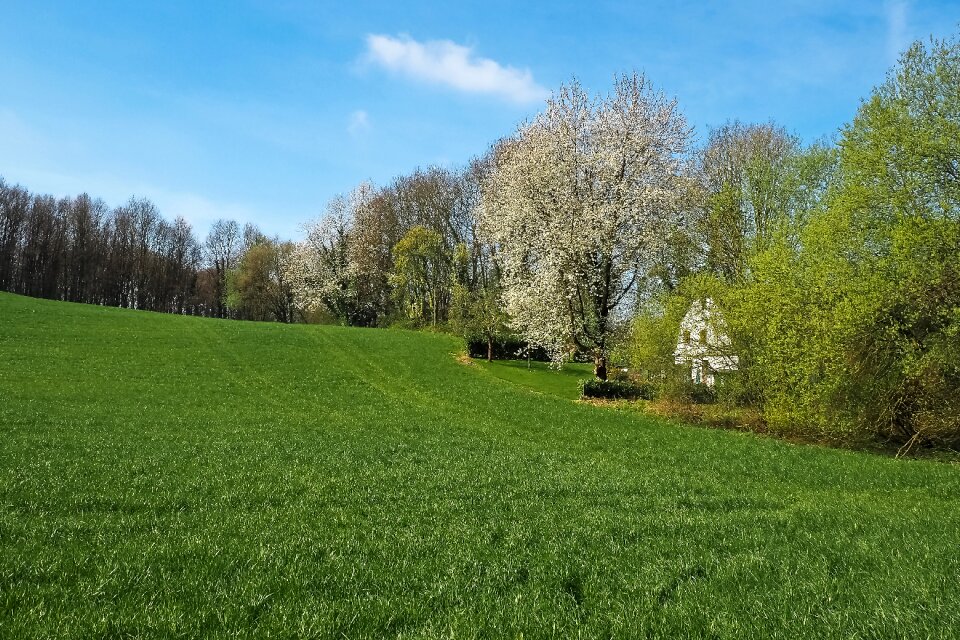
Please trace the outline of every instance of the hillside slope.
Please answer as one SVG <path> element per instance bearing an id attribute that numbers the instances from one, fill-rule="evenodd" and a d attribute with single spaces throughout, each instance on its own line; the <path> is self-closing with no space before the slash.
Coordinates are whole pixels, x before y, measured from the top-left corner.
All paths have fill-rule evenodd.
<path id="1" fill-rule="evenodd" d="M 354 637 L 415 636 L 659 636 L 870 637 L 948 635 L 960 627 L 960 470 L 956 466 L 800 446 L 739 434 L 673 426 L 529 392 L 455 360 L 453 339 L 412 332 L 216 321 L 0 296 L 0 636 L 21 637 L 218 635 Z"/>

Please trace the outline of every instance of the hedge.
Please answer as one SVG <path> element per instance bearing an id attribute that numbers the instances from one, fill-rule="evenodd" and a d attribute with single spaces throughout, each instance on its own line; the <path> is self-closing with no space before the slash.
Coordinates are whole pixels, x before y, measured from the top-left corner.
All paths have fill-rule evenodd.
<path id="1" fill-rule="evenodd" d="M 630 400 L 641 399 L 651 400 L 654 396 L 654 390 L 652 385 L 644 383 L 635 383 L 624 381 L 589 379 L 580 380 L 581 398 L 626 399 Z"/>

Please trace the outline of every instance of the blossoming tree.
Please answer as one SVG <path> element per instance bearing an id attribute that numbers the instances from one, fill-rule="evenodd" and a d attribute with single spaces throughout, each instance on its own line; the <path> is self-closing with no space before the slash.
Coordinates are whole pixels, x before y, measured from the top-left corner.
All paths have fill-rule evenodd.
<path id="1" fill-rule="evenodd" d="M 612 91 L 606 96 L 592 97 L 575 81 L 561 88 L 548 102 L 545 110 L 498 147 L 495 168 L 484 186 L 480 211 L 481 227 L 488 240 L 496 244 L 503 277 L 503 300 L 513 326 L 527 341 L 545 347 L 558 364 L 576 350 L 593 355 L 596 375 L 605 380 L 610 339 L 620 311 L 629 309 L 659 247 L 676 223 L 678 198 L 681 191 L 681 158 L 688 145 L 691 131 L 675 102 L 652 88 L 644 76 L 634 73 L 617 78 Z"/>

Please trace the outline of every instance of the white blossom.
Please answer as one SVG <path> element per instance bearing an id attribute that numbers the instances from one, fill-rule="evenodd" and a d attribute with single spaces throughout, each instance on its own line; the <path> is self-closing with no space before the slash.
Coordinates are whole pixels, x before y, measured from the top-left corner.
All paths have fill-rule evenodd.
<path id="1" fill-rule="evenodd" d="M 559 363 L 575 348 L 592 353 L 599 364 L 607 354 L 609 333 L 618 314 L 629 304 L 648 265 L 676 219 L 680 185 L 680 160 L 691 134 L 674 101 L 651 89 L 643 75 L 633 74 L 616 79 L 613 91 L 605 97 L 591 98 L 576 81 L 564 87 L 549 100 L 545 110 L 499 146 L 496 167 L 484 186 L 479 214 L 482 233 L 497 246 L 504 287 L 503 301 L 514 328 L 531 342 L 545 347 Z"/>
<path id="2" fill-rule="evenodd" d="M 295 303 L 299 308 L 312 311 L 322 308 L 333 310 L 342 305 L 355 295 L 351 285 L 363 271 L 363 262 L 356 257 L 354 229 L 356 215 L 369 199 L 373 191 L 372 185 L 363 183 L 354 190 L 347 199 L 339 195 L 329 203 L 323 216 L 305 225 L 306 238 L 297 244 L 285 263 L 286 276 L 292 285 Z"/>

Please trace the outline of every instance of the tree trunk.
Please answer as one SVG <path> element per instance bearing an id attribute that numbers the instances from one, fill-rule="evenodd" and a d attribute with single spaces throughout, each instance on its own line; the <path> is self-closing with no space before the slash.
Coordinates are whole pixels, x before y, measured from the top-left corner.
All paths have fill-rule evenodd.
<path id="1" fill-rule="evenodd" d="M 490 362 L 492 361 L 493 341 L 493 337 L 488 335 L 487 340 L 487 361 Z"/>
<path id="2" fill-rule="evenodd" d="M 594 371 L 597 378 L 601 380 L 607 380 L 607 364 L 606 357 L 602 355 L 597 355 L 599 356 L 595 356 L 595 367 Z"/>

